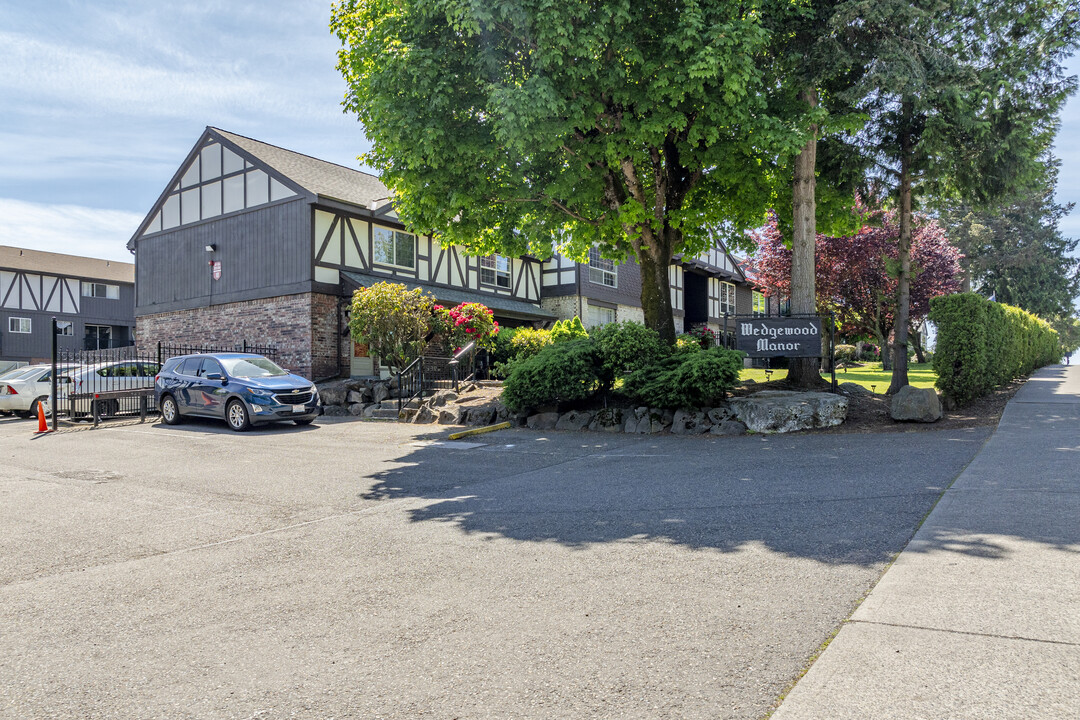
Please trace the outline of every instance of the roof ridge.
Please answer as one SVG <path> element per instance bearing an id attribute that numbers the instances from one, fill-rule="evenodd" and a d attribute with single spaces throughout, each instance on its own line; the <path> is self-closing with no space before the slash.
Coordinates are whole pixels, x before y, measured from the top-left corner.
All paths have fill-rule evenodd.
<path id="1" fill-rule="evenodd" d="M 381 178 L 378 175 L 330 161 L 325 160 L 308 154 L 286 148 L 254 138 L 213 126 L 208 126 L 208 129 L 227 135 L 231 135 L 263 145 L 306 158 L 361 174 L 375 179 L 381 182 Z"/>
<path id="2" fill-rule="evenodd" d="M 106 258 L 95 257 L 35 249 L 9 245 L 0 245 L 0 250 L 16 250 L 20 252 L 20 256 L 24 252 L 40 255 L 51 255 L 70 258 L 80 260 L 87 260 L 109 264 L 134 266 L 134 262 L 128 262 Z"/>

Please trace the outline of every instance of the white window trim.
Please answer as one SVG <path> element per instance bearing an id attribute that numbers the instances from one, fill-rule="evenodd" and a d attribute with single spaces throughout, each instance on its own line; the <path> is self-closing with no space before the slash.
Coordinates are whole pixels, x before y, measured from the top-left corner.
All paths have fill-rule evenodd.
<path id="1" fill-rule="evenodd" d="M 376 225 L 372 225 L 372 261 L 376 264 L 383 266 L 395 267 L 410 270 L 416 270 L 418 249 L 417 236 L 414 234 L 392 228 Z M 391 233 L 391 238 L 393 239 L 394 257 L 395 262 L 388 262 L 376 259 L 377 253 L 375 246 L 377 241 L 376 234 L 377 230 L 383 230 Z M 406 265 L 397 263 L 397 244 L 396 233 L 411 236 L 413 243 L 413 265 Z"/>
<path id="2" fill-rule="evenodd" d="M 89 281 L 82 281 L 81 288 L 81 293 L 82 297 L 101 299 L 119 299 L 119 285 Z M 95 294 L 95 289 L 98 285 L 105 289 L 105 295 L 99 295 Z"/>
<path id="3" fill-rule="evenodd" d="M 732 283 L 725 281 L 721 281 L 720 286 L 720 299 L 719 308 L 721 316 L 736 314 L 736 286 Z"/>
<path id="4" fill-rule="evenodd" d="M 510 289 L 511 285 L 510 261 L 508 257 L 497 254 L 480 257 L 480 277 L 481 283 L 487 285 L 499 288 Z M 489 280 L 485 278 L 485 272 L 489 272 L 491 279 Z M 499 282 L 500 278 L 505 278 L 505 285 Z M 492 263 L 486 266 L 485 263 Z"/>
<path id="5" fill-rule="evenodd" d="M 10 333 L 17 334 L 32 334 L 32 319 L 23 317 L 9 317 L 8 330 Z M 16 329 L 15 321 L 19 321 L 18 329 Z M 27 329 L 22 330 L 23 324 L 24 322 Z"/>
<path id="6" fill-rule="evenodd" d="M 589 272 L 589 282 L 614 289 L 618 288 L 617 267 L 612 260 L 606 259 L 601 256 L 598 248 L 594 247 L 590 249 L 588 262 Z M 604 282 L 609 274 L 611 278 L 611 283 Z M 610 263 L 610 268 L 603 266 Z M 598 265 L 593 265 L 595 261 Z"/>

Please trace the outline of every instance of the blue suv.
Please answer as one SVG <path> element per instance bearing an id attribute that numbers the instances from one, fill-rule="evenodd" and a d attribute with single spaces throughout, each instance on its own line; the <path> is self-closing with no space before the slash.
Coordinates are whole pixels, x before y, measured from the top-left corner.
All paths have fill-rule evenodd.
<path id="1" fill-rule="evenodd" d="M 309 425 L 320 413 L 318 392 L 312 382 L 285 370 L 263 356 L 243 353 L 219 353 L 172 357 L 165 362 L 155 380 L 155 398 L 163 419 L 169 425 L 179 424 L 186 415 L 224 419 L 232 430 L 240 432 L 254 425 L 280 421 L 291 421 L 299 425 Z"/>

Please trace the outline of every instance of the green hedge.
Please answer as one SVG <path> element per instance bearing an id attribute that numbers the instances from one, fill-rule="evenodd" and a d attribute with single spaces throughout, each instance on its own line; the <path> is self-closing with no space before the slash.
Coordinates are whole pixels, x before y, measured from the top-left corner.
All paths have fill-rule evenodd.
<path id="1" fill-rule="evenodd" d="M 942 394 L 960 404 L 964 404 L 1017 377 L 1028 375 L 1037 368 L 1061 361 L 1061 348 L 1057 334 L 1047 322 L 1021 309 L 990 301 L 975 293 L 963 293 L 932 298 L 930 317 L 937 327 L 937 343 L 933 358 L 933 367 L 938 377 L 936 385 Z"/>

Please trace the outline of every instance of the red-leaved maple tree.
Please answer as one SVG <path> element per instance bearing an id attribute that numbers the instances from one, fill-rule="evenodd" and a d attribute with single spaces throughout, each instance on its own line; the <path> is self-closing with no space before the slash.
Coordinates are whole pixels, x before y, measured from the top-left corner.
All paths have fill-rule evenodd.
<path id="1" fill-rule="evenodd" d="M 863 212 L 865 220 L 862 229 L 850 236 L 834 237 L 818 234 L 815 260 L 817 306 L 820 313 L 834 312 L 844 334 L 873 336 L 883 349 L 893 329 L 896 297 L 896 267 L 898 252 L 899 223 L 896 213 L 891 211 Z M 957 292 L 961 282 L 960 251 L 949 243 L 944 230 L 934 219 L 923 215 L 915 215 L 911 252 L 912 264 L 910 314 L 912 326 L 916 326 L 927 316 L 931 297 Z M 785 246 L 774 218 L 768 224 L 753 233 L 757 248 L 745 267 L 753 281 L 769 296 L 784 297 L 790 293 L 791 250 Z"/>

